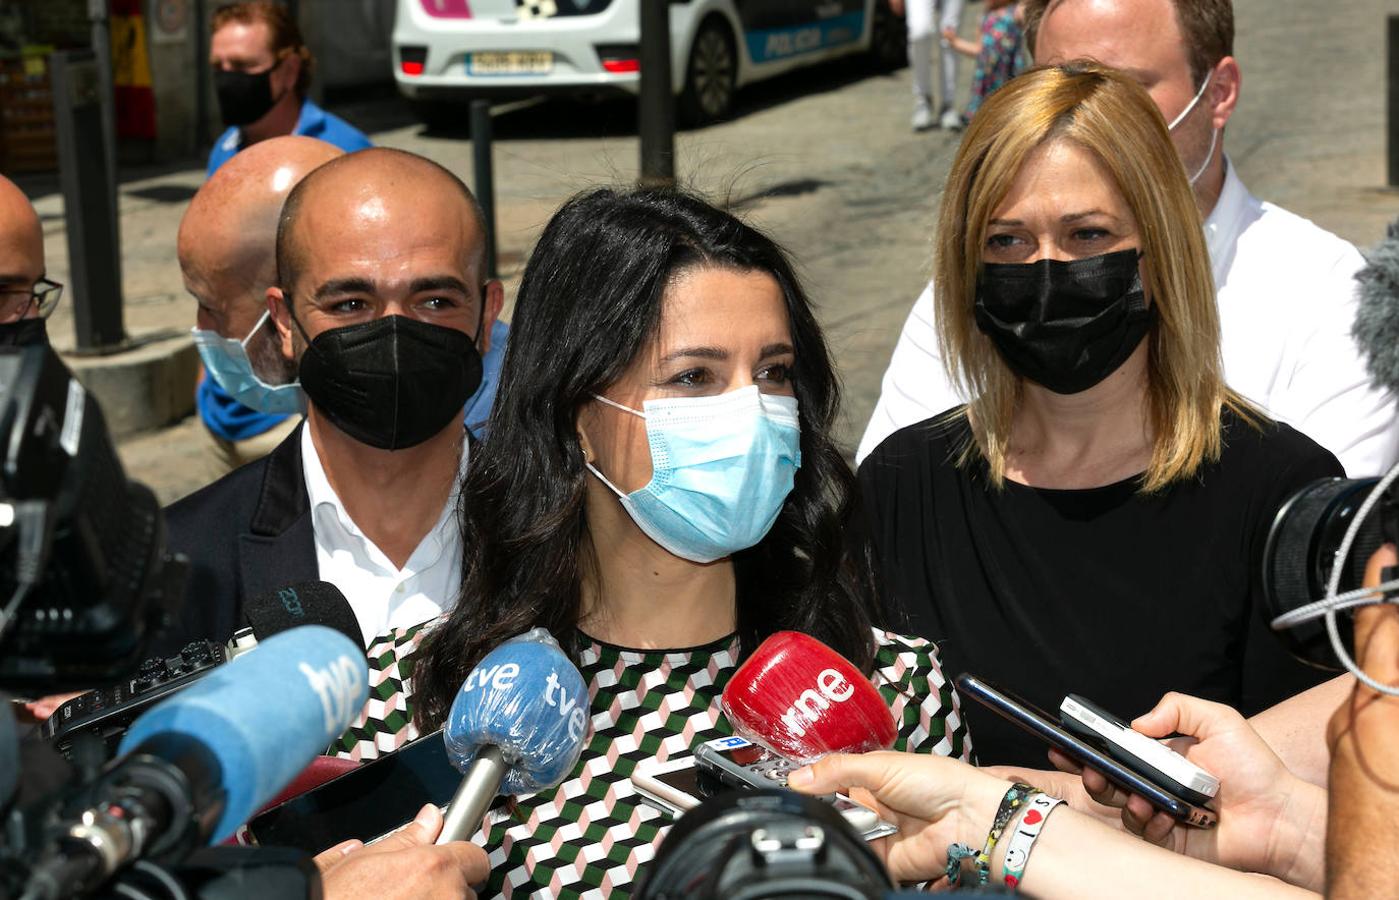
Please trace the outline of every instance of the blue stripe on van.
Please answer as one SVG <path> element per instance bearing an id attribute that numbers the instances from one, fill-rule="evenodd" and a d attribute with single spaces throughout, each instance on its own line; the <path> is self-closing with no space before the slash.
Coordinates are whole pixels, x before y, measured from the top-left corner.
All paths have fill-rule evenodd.
<path id="1" fill-rule="evenodd" d="M 863 32 L 865 16 L 864 11 L 855 11 L 822 21 L 798 26 L 750 31 L 746 33 L 746 41 L 749 54 L 753 62 L 760 63 L 789 57 L 857 41 Z"/>

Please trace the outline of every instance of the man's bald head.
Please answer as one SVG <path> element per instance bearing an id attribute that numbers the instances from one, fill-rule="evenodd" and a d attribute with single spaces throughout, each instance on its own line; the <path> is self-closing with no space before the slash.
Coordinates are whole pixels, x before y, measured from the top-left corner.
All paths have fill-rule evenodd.
<path id="1" fill-rule="evenodd" d="M 217 331 L 225 337 L 244 338 L 266 309 L 265 290 L 276 281 L 276 233 L 279 214 L 290 191 L 310 172 L 344 153 L 337 147 L 309 137 L 285 136 L 260 142 L 240 152 L 222 166 L 196 194 L 182 220 L 178 237 L 178 256 L 188 289 L 200 303 L 200 327 Z"/>
<path id="2" fill-rule="evenodd" d="M 346 156 L 322 167 L 295 187 L 283 207 L 277 234 L 277 282 L 291 301 L 308 263 L 330 232 L 356 228 L 366 238 L 377 243 L 402 233 L 412 224 L 427 224 L 428 230 L 444 234 L 449 229 L 457 241 L 464 266 L 477 286 L 485 281 L 485 220 L 476 198 L 457 176 L 433 161 L 408 152 L 386 148 L 371 148 Z"/>
<path id="3" fill-rule="evenodd" d="M 23 192 L 4 176 L 0 176 L 0 291 L 32 289 L 35 281 L 45 274 L 43 235 L 38 215 Z"/>

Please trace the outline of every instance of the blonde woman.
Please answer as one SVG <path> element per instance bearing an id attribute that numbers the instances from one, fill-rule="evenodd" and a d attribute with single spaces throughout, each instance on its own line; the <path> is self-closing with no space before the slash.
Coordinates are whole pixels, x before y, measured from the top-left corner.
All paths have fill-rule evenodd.
<path id="1" fill-rule="evenodd" d="M 950 173 L 941 204 L 934 273 L 940 346 L 951 377 L 973 402 L 892 434 L 862 465 L 859 472 L 887 605 L 909 616 L 909 630 L 938 641 L 948 673 L 970 671 L 1054 710 L 1067 692 L 1081 693 L 1123 716 L 1138 716 L 1170 689 L 1226 703 L 1251 714 L 1320 681 L 1322 676 L 1288 657 L 1259 614 L 1258 561 L 1275 509 L 1298 485 L 1343 471 L 1333 455 L 1288 426 L 1270 421 L 1223 384 L 1210 265 L 1190 187 L 1160 114 L 1142 87 L 1109 69 L 1080 64 L 1028 72 L 990 97 L 969 128 Z M 1042 766 L 1043 746 L 983 709 L 967 709 L 981 762 Z"/>

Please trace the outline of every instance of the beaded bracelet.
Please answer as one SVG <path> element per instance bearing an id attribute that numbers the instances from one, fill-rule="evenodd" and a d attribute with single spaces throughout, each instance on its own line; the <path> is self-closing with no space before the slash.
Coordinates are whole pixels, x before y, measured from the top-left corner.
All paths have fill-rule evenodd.
<path id="1" fill-rule="evenodd" d="M 1003 883 L 1012 890 L 1017 890 L 1032 849 L 1049 815 L 1063 800 L 1038 792 L 1026 803 L 1027 808 L 1011 835 L 1003 865 Z"/>
<path id="2" fill-rule="evenodd" d="M 956 843 L 949 846 L 946 874 L 950 885 L 954 887 L 959 885 L 962 873 L 961 861 L 972 858 L 977 874 L 977 885 L 987 885 L 990 880 L 990 859 L 999 838 L 1016 811 L 1034 794 L 1040 793 L 1028 785 L 1016 782 L 1008 789 L 999 806 L 994 821 L 982 850 L 978 852 L 968 845 Z"/>

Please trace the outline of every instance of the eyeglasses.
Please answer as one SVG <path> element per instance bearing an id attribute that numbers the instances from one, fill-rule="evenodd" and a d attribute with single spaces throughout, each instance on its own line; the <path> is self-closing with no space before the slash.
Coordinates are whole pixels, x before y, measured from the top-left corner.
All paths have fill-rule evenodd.
<path id="1" fill-rule="evenodd" d="M 64 285 L 45 278 L 39 278 L 30 289 L 0 289 L 0 323 L 10 323 L 27 317 L 32 309 L 37 309 L 39 318 L 47 318 L 56 307 L 62 295 Z"/>

